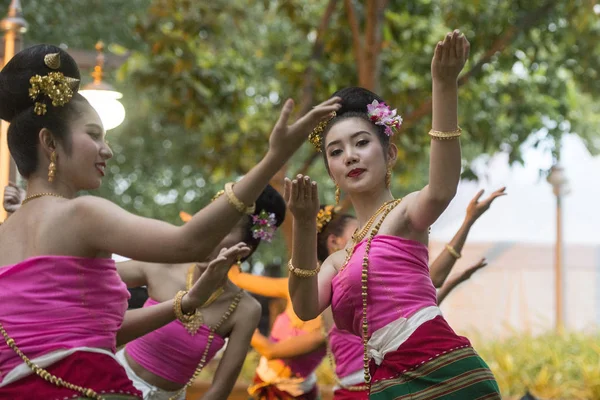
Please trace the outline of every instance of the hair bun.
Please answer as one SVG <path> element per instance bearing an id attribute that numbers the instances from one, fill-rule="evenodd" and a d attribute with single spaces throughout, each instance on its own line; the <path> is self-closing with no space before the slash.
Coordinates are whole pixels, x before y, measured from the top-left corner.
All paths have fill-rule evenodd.
<path id="1" fill-rule="evenodd" d="M 34 107 L 34 101 L 29 97 L 30 79 L 36 75 L 45 76 L 52 72 L 61 72 L 65 77 L 80 80 L 80 71 L 75 61 L 68 53 L 56 46 L 41 44 L 26 49 L 16 54 L 0 72 L 0 118 L 9 122 L 19 114 Z"/>
<path id="2" fill-rule="evenodd" d="M 385 102 L 382 98 L 376 94 L 366 89 L 359 87 L 347 87 L 335 92 L 332 97 L 336 96 L 341 97 L 341 108 L 335 113 L 339 116 L 349 112 L 356 112 L 367 113 L 367 105 L 372 103 L 374 99 L 380 102 Z"/>

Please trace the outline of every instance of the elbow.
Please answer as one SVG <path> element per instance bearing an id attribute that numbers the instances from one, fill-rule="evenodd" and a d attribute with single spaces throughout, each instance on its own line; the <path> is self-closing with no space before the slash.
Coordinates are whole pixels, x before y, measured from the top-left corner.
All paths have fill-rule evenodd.
<path id="1" fill-rule="evenodd" d="M 438 289 L 442 287 L 445 280 L 439 277 L 432 277 L 432 282 L 435 288 Z"/>
<path id="2" fill-rule="evenodd" d="M 304 322 L 307 322 L 312 320 L 318 317 L 320 313 L 316 312 L 311 312 L 311 310 L 298 310 L 294 309 L 294 311 L 299 319 Z"/>

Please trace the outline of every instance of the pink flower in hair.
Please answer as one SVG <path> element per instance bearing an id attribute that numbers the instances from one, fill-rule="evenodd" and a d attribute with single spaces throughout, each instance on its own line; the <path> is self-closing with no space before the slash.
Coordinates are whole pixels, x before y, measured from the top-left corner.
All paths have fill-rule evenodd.
<path id="1" fill-rule="evenodd" d="M 252 234 L 254 238 L 262 240 L 269 242 L 273 239 L 273 236 L 277 228 L 276 224 L 277 222 L 276 217 L 274 213 L 267 213 L 264 209 L 257 215 L 252 215 L 252 220 L 253 224 L 252 228 Z"/>
<path id="2" fill-rule="evenodd" d="M 385 133 L 387 136 L 391 136 L 400 129 L 402 122 L 402 117 L 397 114 L 397 109 L 392 109 L 384 102 L 380 103 L 376 100 L 373 100 L 373 102 L 367 105 L 367 110 L 370 120 L 376 124 L 385 127 Z"/>

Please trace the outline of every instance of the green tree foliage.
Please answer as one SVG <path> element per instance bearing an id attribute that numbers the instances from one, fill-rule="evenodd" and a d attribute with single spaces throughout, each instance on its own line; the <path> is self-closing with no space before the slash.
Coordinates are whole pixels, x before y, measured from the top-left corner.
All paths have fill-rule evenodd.
<path id="1" fill-rule="evenodd" d="M 108 133 L 115 153 L 110 177 L 99 193 L 138 213 L 176 222 L 179 209 L 193 211 L 206 204 L 225 181 L 245 173 L 266 150 L 268 135 L 285 97 L 295 98 L 298 114 L 343 86 L 364 85 L 377 91 L 404 116 L 405 123 L 397 141 L 400 159 L 395 172 L 398 194 L 421 187 L 427 176 L 428 129 L 430 125 L 430 64 L 434 45 L 449 29 L 460 28 L 472 43 L 471 58 L 460 81 L 460 121 L 464 131 L 465 177 L 473 177 L 468 163 L 478 155 L 507 150 L 513 163 L 521 160 L 520 146 L 535 132 L 536 144 L 546 146 L 556 153 L 556 139 L 566 132 L 579 133 L 591 152 L 598 152 L 599 93 L 600 19 L 591 0 L 542 0 L 502 2 L 485 0 L 453 1 L 348 0 L 282 1 L 215 0 L 208 2 L 185 0 L 66 0 L 49 4 L 41 0 L 22 1 L 30 29 L 25 38 L 30 43 L 48 41 L 91 50 L 98 38 L 113 46 L 108 49 L 128 49 L 132 54 L 119 72 L 117 85 L 123 93 L 128 116 L 124 125 Z M 333 202 L 333 190 L 319 156 L 306 145 L 282 173 L 308 172 L 320 181 L 324 201 Z M 7 8 L 9 0 L 0 0 Z"/>

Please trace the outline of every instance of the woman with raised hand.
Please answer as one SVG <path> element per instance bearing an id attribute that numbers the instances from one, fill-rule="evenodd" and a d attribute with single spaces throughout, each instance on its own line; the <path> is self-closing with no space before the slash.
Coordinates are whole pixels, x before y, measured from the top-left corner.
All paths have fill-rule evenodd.
<path id="1" fill-rule="evenodd" d="M 27 195 L 21 207 L 0 228 L 0 333 L 6 345 L 0 347 L 0 398 L 29 399 L 34 392 L 38 398 L 62 398 L 77 395 L 90 398 L 134 398 L 139 396 L 114 356 L 119 336 L 128 341 L 177 318 L 185 320 L 208 299 L 221 275 L 221 267 L 209 270 L 188 293 L 180 290 L 173 300 L 130 313 L 124 320 L 128 294 L 110 257 L 113 252 L 135 260 L 163 263 L 193 262 L 205 259 L 243 216 L 254 211 L 254 202 L 269 181 L 302 143 L 309 131 L 325 116 L 338 109 L 339 98 L 335 98 L 322 103 L 291 125 L 286 125 L 294 104 L 290 99 L 286 102 L 269 140 L 269 148 L 264 158 L 237 183 L 226 185 L 224 195 L 196 214 L 188 223 L 181 227 L 131 214 L 107 200 L 93 196 L 76 197 L 78 191 L 99 188 L 112 152 L 106 143 L 102 122 L 90 104 L 78 93 L 80 74 L 75 61 L 62 49 L 49 45 L 37 45 L 17 53 L 0 73 L 0 118 L 11 123 L 8 133 L 9 149 L 20 173 L 27 181 Z"/>
<path id="2" fill-rule="evenodd" d="M 289 289 L 295 313 L 304 320 L 312 320 L 331 305 L 336 326 L 362 338 L 364 379 L 371 399 L 408 398 L 418 395 L 422 399 L 456 398 L 465 399 L 500 399 L 499 389 L 492 373 L 465 338 L 457 335 L 444 319 L 437 305 L 436 293 L 428 268 L 428 229 L 446 208 L 455 195 L 461 172 L 460 129 L 457 122 L 457 80 L 469 54 L 469 42 L 456 30 L 436 45 L 432 62 L 433 98 L 429 182 L 423 189 L 396 200 L 390 191 L 391 171 L 399 151 L 389 138 L 399 130 L 402 121 L 396 110 L 389 107 L 381 97 L 363 88 L 346 88 L 334 94 L 342 97 L 342 108 L 327 122 L 320 124 L 311 137 L 322 151 L 328 172 L 340 190 L 347 194 L 356 213 L 360 228 L 344 251 L 335 252 L 321 266 L 316 255 L 316 217 L 319 207 L 316 183 L 306 176 L 286 181 L 284 197 L 294 217 L 292 258 L 289 263 L 290 274 Z"/>
<path id="3" fill-rule="evenodd" d="M 259 322 L 261 309 L 260 304 L 229 281 L 224 273 L 220 282 L 216 282 L 214 293 L 188 321 L 175 321 L 130 342 L 116 355 L 126 370 L 129 377 L 147 400 L 174 399 L 184 399 L 186 390 L 228 340 L 225 350 L 208 391 L 202 396 L 203 400 L 228 398 L 240 372 L 247 353 L 252 335 Z M 172 298 L 179 290 L 188 290 L 204 273 L 208 262 L 180 264 L 158 264 L 135 261 L 129 261 L 117 264 L 120 276 L 129 287 L 144 285 L 148 288 L 149 297 L 143 307 L 149 307 Z M 209 259 L 213 258 L 223 248 L 229 248 L 241 242 L 246 244 L 251 250 L 239 260 L 243 261 L 254 253 L 262 241 L 270 242 L 274 234 L 285 218 L 286 206 L 281 195 L 269 184 L 256 201 L 255 213 L 243 217 L 217 247 Z M 181 212 L 183 220 L 189 221 L 190 215 Z"/>
<path id="4" fill-rule="evenodd" d="M 248 390 L 254 399 L 298 399 L 309 400 L 318 398 L 319 393 L 317 385 L 315 371 L 325 356 L 325 348 L 327 335 L 321 318 L 306 322 L 301 321 L 294 313 L 289 299 L 287 278 L 273 278 L 242 273 L 238 268 L 232 268 L 229 273 L 229 277 L 236 285 L 257 295 L 288 300 L 285 311 L 276 317 L 270 336 L 266 337 L 256 330 L 252 338 L 251 345 L 261 356 L 253 384 Z M 355 218 L 346 214 L 334 214 L 333 206 L 323 206 L 319 214 L 319 254 L 326 258 L 332 248 L 342 249 L 357 226 Z"/>

